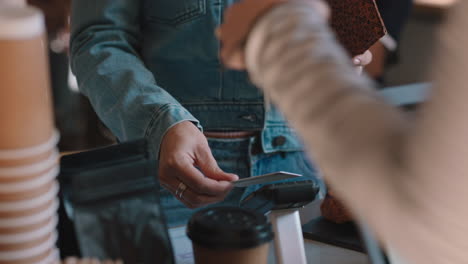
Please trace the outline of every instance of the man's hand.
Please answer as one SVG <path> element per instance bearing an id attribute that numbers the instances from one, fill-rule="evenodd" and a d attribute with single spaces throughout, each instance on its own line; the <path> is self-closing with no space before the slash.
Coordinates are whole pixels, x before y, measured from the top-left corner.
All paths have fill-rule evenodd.
<path id="1" fill-rule="evenodd" d="M 222 48 L 220 53 L 220 57 L 222 61 L 227 67 L 238 70 L 245 70 L 244 53 L 244 48 L 250 32 L 255 25 L 255 24 L 262 16 L 275 7 L 282 4 L 292 2 L 297 2 L 309 4 L 318 10 L 324 17 L 324 19 L 328 19 L 329 13 L 328 7 L 326 3 L 320 0 L 243 0 L 234 4 L 227 9 L 224 16 L 224 23 L 215 31 L 216 35 L 220 40 L 222 44 Z"/>
<path id="2" fill-rule="evenodd" d="M 324 1 L 316 0 L 266 0 L 262 1 L 252 0 L 244 0 L 234 4 L 228 8 L 225 14 L 225 21 L 215 32 L 216 36 L 221 40 L 222 46 L 220 57 L 222 61 L 227 67 L 238 70 L 246 70 L 244 54 L 245 43 L 251 30 L 254 26 L 256 21 L 264 14 L 274 7 L 281 4 L 289 2 L 299 2 L 309 4 L 316 8 L 325 19 L 329 18 L 330 12 L 327 5 Z M 353 63 L 356 67 L 357 72 L 361 73 L 363 67 L 369 64 L 372 60 L 372 55 L 369 50 L 353 58 Z"/>
<path id="3" fill-rule="evenodd" d="M 223 200 L 232 188 L 231 181 L 237 180 L 238 176 L 224 172 L 218 167 L 217 163 L 212 154 L 206 138 L 192 122 L 186 121 L 176 125 L 169 130 L 164 137 L 161 146 L 159 165 L 159 178 L 162 185 L 171 192 L 182 202 L 189 208 L 195 208 L 218 202 Z"/>
<path id="4" fill-rule="evenodd" d="M 364 67 L 371 63 L 373 59 L 373 53 L 372 55 L 371 51 L 367 50 L 366 52 L 353 58 L 353 63 L 357 70 L 358 74 L 361 74 L 363 70 Z"/>

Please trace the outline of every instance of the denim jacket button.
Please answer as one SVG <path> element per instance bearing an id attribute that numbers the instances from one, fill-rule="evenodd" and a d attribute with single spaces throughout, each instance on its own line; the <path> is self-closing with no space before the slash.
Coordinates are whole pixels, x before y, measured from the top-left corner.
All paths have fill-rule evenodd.
<path id="1" fill-rule="evenodd" d="M 286 137 L 282 136 L 278 136 L 274 138 L 273 137 L 272 143 L 273 147 L 277 147 L 282 146 L 286 143 L 287 140 Z"/>

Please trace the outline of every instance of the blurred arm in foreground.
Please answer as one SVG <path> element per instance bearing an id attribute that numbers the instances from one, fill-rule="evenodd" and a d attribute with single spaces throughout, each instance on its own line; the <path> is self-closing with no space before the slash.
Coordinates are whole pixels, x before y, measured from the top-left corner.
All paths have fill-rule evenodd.
<path id="1" fill-rule="evenodd" d="M 468 112 L 466 84 L 468 80 L 464 71 L 468 66 L 468 52 L 464 51 L 468 37 L 463 30 L 468 24 L 468 1 L 461 2 L 449 15 L 440 38 L 441 43 L 436 60 L 435 88 L 431 100 L 424 105 L 415 120 L 409 120 L 404 113 L 387 104 L 370 88 L 374 85 L 366 78 L 357 76 L 346 54 L 337 43 L 327 24 L 326 14 L 318 1 L 285 1 L 262 13 L 250 29 L 245 41 L 237 41 L 229 25 L 246 16 L 241 4 L 229 11 L 219 33 L 225 50 L 220 53 L 225 63 L 238 68 L 245 64 L 253 81 L 278 105 L 302 137 L 310 153 L 321 168 L 337 194 L 359 218 L 370 224 L 384 244 L 393 246 L 404 257 L 414 263 L 467 263 L 468 210 L 466 206 L 468 199 L 468 164 L 465 160 L 468 155 L 468 122 L 464 119 Z M 253 1 L 247 0 L 240 3 L 246 4 Z"/>

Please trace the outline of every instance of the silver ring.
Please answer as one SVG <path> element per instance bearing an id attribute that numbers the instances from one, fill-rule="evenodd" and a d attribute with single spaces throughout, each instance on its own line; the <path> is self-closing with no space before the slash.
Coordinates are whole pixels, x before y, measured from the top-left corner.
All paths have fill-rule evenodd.
<path id="1" fill-rule="evenodd" d="M 180 182 L 175 192 L 175 196 L 180 198 L 181 200 L 182 198 L 183 193 L 187 188 L 187 186 L 182 182 Z"/>

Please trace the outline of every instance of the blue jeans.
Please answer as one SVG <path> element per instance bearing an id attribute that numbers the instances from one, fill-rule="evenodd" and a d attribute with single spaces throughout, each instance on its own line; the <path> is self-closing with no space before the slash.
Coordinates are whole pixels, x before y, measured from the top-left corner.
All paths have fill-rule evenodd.
<path id="1" fill-rule="evenodd" d="M 256 137 L 242 139 L 208 139 L 212 152 L 220 167 L 224 171 L 237 174 L 240 178 L 244 178 L 279 171 L 286 171 L 301 174 L 304 176 L 301 180 L 315 180 L 322 186 L 324 185 L 319 178 L 317 172 L 313 167 L 303 152 L 283 152 L 268 154 L 262 153 Z M 187 208 L 165 189 L 161 188 L 161 204 L 165 212 L 167 222 L 170 227 L 185 225 L 193 213 L 197 210 Z M 262 187 L 262 185 L 254 185 L 246 188 L 234 188 L 224 201 L 210 206 L 238 206 L 242 199 L 254 191 Z"/>

